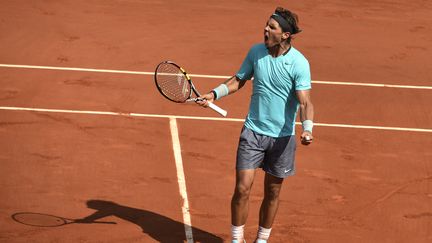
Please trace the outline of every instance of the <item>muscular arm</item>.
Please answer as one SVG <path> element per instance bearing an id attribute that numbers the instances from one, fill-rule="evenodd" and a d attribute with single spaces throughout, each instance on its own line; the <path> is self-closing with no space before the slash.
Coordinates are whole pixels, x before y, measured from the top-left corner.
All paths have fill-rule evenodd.
<path id="1" fill-rule="evenodd" d="M 302 122 L 306 120 L 312 120 L 313 122 L 314 114 L 314 110 L 313 105 L 310 98 L 310 90 L 302 90 L 300 91 L 296 91 L 296 94 L 300 104 L 299 110 L 300 120 Z"/>
<path id="2" fill-rule="evenodd" d="M 232 76 L 232 77 L 225 81 L 224 84 L 227 85 L 229 92 L 229 94 L 235 93 L 237 91 L 242 88 L 247 80 L 241 80 L 235 76 Z M 213 102 L 215 97 L 214 96 L 212 92 L 209 92 L 209 93 L 202 95 L 199 97 L 206 99 L 203 101 L 198 101 L 197 103 L 201 105 L 201 106 L 208 107 L 208 102 Z"/>
<path id="3" fill-rule="evenodd" d="M 310 96 L 310 90 L 299 90 L 301 91 L 296 91 L 296 94 L 300 104 L 299 109 L 300 122 L 304 122 L 305 120 L 309 120 L 313 121 L 314 117 L 314 109 Z M 303 144 L 309 144 L 312 140 L 313 139 L 312 135 L 312 131 L 303 131 L 301 135 L 301 139 Z M 310 136 L 310 140 L 308 143 L 306 140 L 306 136 Z"/>
<path id="4" fill-rule="evenodd" d="M 229 91 L 229 95 L 230 94 L 234 93 L 243 87 L 246 81 L 247 80 L 241 80 L 236 77 L 237 76 L 232 76 L 231 78 L 224 82 L 228 87 Z"/>

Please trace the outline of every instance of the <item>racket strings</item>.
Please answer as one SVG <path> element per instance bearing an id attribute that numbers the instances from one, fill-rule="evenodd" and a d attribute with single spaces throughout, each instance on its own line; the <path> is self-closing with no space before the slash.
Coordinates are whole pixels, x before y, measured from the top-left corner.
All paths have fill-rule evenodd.
<path id="1" fill-rule="evenodd" d="M 172 64 L 168 63 L 163 63 L 158 66 L 156 73 L 156 81 L 160 91 L 170 99 L 177 102 L 185 102 L 190 97 L 191 93 L 191 89 L 189 81 L 183 72 L 176 66 Z"/>

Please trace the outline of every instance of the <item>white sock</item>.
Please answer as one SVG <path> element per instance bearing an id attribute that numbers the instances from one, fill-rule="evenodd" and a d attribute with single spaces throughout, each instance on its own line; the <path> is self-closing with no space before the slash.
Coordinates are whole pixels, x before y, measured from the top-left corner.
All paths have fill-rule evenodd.
<path id="1" fill-rule="evenodd" d="M 267 240 L 269 239 L 270 233 L 272 229 L 271 228 L 269 229 L 259 226 L 259 228 L 257 236 L 258 239 Z"/>
<path id="2" fill-rule="evenodd" d="M 236 226 L 232 225 L 231 227 L 232 237 L 234 239 L 244 239 L 244 226 L 246 225 Z"/>

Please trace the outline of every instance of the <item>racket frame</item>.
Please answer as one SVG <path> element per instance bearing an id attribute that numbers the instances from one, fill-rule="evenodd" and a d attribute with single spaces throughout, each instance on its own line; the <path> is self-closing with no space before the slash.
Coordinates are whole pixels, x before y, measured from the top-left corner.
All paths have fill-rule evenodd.
<path id="1" fill-rule="evenodd" d="M 192 94 L 192 90 L 195 94 L 195 95 L 199 96 L 199 93 L 197 93 L 189 76 L 184 69 L 175 63 L 171 61 L 163 61 L 157 65 L 156 70 L 155 68 L 154 79 L 155 83 L 158 90 L 164 97 L 171 101 L 178 103 L 184 103 L 188 101 L 193 101 L 195 100 L 191 99 Z M 184 101 L 179 100 L 175 100 L 168 96 L 163 90 L 158 83 L 158 77 L 157 79 L 158 74 L 158 70 L 161 65 L 167 65 L 165 64 L 169 64 L 174 66 L 178 68 L 182 73 L 186 79 L 189 85 L 190 89 L 188 90 L 189 94 L 188 93 L 187 99 L 183 100 Z"/>
<path id="2" fill-rule="evenodd" d="M 202 95 L 196 90 L 196 89 L 191 79 L 185 70 L 180 66 L 174 62 L 172 61 L 167 60 L 162 62 L 158 64 L 155 70 L 154 76 L 154 80 L 157 88 L 160 93 L 166 98 L 171 101 L 178 103 L 194 102 L 198 101 L 202 101 L 205 99 L 197 98 L 191 98 L 192 92 L 198 97 Z M 164 93 L 162 88 L 159 86 L 157 77 L 158 75 L 158 70 L 161 65 L 167 65 L 165 64 L 169 64 L 174 66 L 178 68 L 182 73 L 186 79 L 190 87 L 189 92 L 188 98 L 183 101 L 175 100 L 174 100 Z M 227 112 L 221 108 L 211 102 L 209 102 L 209 107 L 221 115 L 225 117 L 227 114 Z"/>

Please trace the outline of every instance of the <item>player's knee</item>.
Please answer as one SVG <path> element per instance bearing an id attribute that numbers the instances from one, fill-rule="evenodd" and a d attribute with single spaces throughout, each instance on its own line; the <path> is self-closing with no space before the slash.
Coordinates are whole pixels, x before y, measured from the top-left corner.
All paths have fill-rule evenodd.
<path id="1" fill-rule="evenodd" d="M 239 199 L 248 199 L 251 191 L 251 187 L 246 186 L 242 185 L 237 185 L 235 191 L 235 197 Z"/>
<path id="2" fill-rule="evenodd" d="M 264 196 L 266 200 L 271 201 L 277 201 L 279 198 L 280 190 L 278 189 L 270 189 L 265 191 L 265 195 Z"/>

